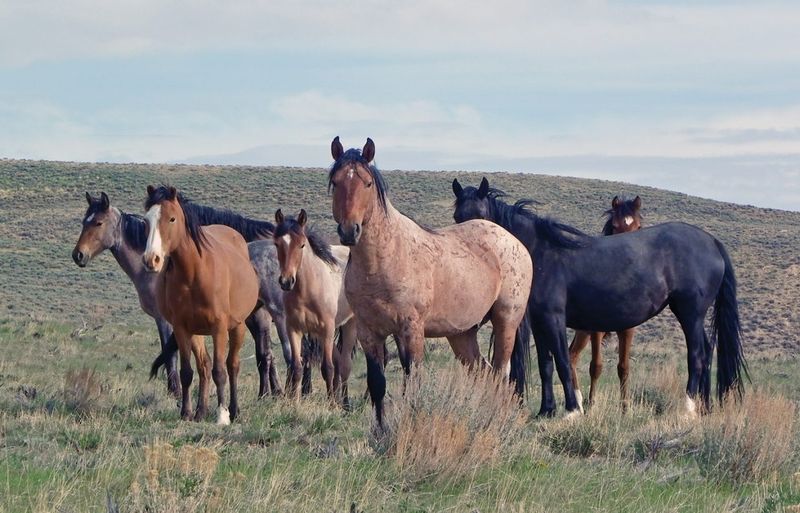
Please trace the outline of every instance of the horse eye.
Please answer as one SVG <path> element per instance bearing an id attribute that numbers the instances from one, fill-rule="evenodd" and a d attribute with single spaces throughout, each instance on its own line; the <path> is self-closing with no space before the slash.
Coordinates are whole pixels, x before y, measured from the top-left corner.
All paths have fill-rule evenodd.
<path id="1" fill-rule="evenodd" d="M 97 223 L 96 221 L 96 226 L 100 226 L 104 223 L 102 221 L 98 221 Z"/>
<path id="2" fill-rule="evenodd" d="M 367 188 L 370 188 L 373 184 L 373 182 L 368 182 L 366 185 Z"/>
<path id="3" fill-rule="evenodd" d="M 301 246 L 301 249 L 305 248 L 306 244 L 304 242 Z"/>
<path id="4" fill-rule="evenodd" d="M 174 223 L 176 220 L 176 218 L 175 217 L 171 217 L 170 219 L 170 223 Z"/>

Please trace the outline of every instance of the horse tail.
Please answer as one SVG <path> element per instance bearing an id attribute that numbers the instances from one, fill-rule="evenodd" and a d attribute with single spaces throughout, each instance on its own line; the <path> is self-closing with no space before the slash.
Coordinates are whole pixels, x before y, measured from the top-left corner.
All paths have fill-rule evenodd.
<path id="1" fill-rule="evenodd" d="M 717 363 L 717 391 L 720 402 L 729 392 L 735 392 L 738 399 L 744 395 L 744 389 L 743 376 L 750 380 L 747 364 L 742 351 L 741 338 L 742 332 L 740 322 L 736 292 L 737 285 L 733 267 L 729 256 L 722 243 L 714 239 L 724 261 L 725 267 L 722 283 L 718 291 L 714 306 L 712 322 L 712 347 L 717 346 L 718 350 Z"/>
<path id="2" fill-rule="evenodd" d="M 521 322 L 516 331 L 514 344 L 511 356 L 510 379 L 515 385 L 515 391 L 520 398 L 524 398 L 527 391 L 528 377 L 530 366 L 530 348 L 531 328 L 530 321 L 527 310 Z"/>
<path id="3" fill-rule="evenodd" d="M 177 341 L 173 332 L 168 339 L 160 354 L 156 357 L 151 366 L 150 377 L 151 380 L 156 377 L 161 366 L 164 366 L 173 356 L 178 350 Z"/>

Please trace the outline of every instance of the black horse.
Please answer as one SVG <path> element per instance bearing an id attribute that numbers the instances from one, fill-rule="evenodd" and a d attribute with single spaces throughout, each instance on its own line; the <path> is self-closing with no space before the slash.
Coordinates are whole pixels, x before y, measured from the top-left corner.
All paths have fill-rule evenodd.
<path id="1" fill-rule="evenodd" d="M 565 327 L 590 331 L 619 331 L 637 326 L 661 312 L 667 305 L 675 315 L 685 335 L 688 353 L 687 410 L 695 412 L 694 398 L 699 394 L 707 411 L 710 407 L 710 368 L 714 348 L 718 345 L 717 393 L 720 400 L 729 392 L 743 393 L 743 376 L 748 376 L 740 339 L 741 332 L 736 294 L 736 281 L 731 261 L 721 242 L 697 227 L 677 222 L 661 224 L 619 237 L 591 237 L 572 227 L 536 215 L 529 210 L 530 200 L 522 200 L 510 205 L 502 201 L 503 192 L 490 187 L 485 177 L 479 187 L 463 187 L 453 180 L 453 190 L 456 196 L 454 218 L 456 222 L 479 218 L 490 220 L 506 228 L 524 243 L 532 256 L 535 270 L 528 311 L 536 345 L 542 382 L 542 402 L 539 415 L 552 415 L 555 410 L 552 382 L 553 358 L 565 391 L 567 411 L 579 410 L 571 377 Z M 710 340 L 704 328 L 704 318 L 713 302 L 714 308 Z"/>

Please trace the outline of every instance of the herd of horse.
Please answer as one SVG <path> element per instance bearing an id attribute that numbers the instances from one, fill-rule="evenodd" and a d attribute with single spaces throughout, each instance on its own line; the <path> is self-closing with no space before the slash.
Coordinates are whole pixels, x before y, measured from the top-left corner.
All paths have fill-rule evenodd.
<path id="1" fill-rule="evenodd" d="M 635 327 L 670 307 L 686 337 L 688 372 L 686 408 L 690 414 L 710 410 L 712 355 L 717 350 L 717 397 L 741 396 L 748 369 L 743 355 L 734 270 L 723 244 L 703 230 L 685 223 L 665 223 L 641 229 L 641 199 L 613 198 L 603 236 L 590 236 L 570 226 L 534 214 L 527 199 L 508 205 L 503 191 L 491 187 L 485 177 L 477 187 L 453 182 L 455 224 L 435 230 L 419 224 L 393 207 L 384 178 L 374 165 L 375 145 L 369 138 L 363 148 L 345 150 L 337 136 L 332 143 L 328 187 L 340 245 L 331 245 L 311 225 L 304 209 L 295 218 L 277 210 L 274 224 L 192 202 L 172 186 L 147 187 L 144 216 L 121 212 L 103 191 L 98 198 L 86 193 L 88 205 L 72 259 L 81 267 L 108 248 L 134 284 L 142 309 L 156 321 L 162 349 L 151 368 L 152 377 L 165 365 L 169 391 L 181 398 L 181 418 L 201 420 L 207 417 L 209 374 L 217 387 L 217 423 L 228 424 L 239 414 L 237 379 L 245 330 L 254 338 L 260 396 L 283 394 L 271 348 L 271 324 L 276 327 L 287 369 L 286 394 L 295 397 L 310 390 L 310 351 L 315 344 L 321 353 L 321 371 L 329 398 L 349 408 L 348 381 L 357 344 L 366 356 L 368 390 L 379 426 L 384 418 L 386 339 L 392 335 L 406 377 L 422 362 L 425 337 L 446 337 L 456 358 L 467 367 L 489 366 L 500 376 L 511 381 L 520 397 L 525 394 L 531 334 L 536 347 L 542 394 L 539 415 L 552 416 L 557 412 L 552 380 L 554 367 L 563 386 L 566 415 L 574 416 L 584 411 L 576 368 L 580 352 L 592 341 L 590 404 L 596 396 L 597 380 L 602 368 L 601 348 L 604 334 L 616 331 L 619 338 L 618 374 L 623 408 L 628 402 L 628 361 Z M 492 326 L 490 362 L 481 355 L 477 330 L 488 321 Z M 193 380 L 192 355 L 199 375 L 198 405 L 192 413 L 190 388 Z M 713 304 L 711 334 L 705 333 L 704 320 Z M 204 336 L 213 339 L 213 354 L 207 354 Z M 577 330 L 569 346 L 566 328 Z"/>

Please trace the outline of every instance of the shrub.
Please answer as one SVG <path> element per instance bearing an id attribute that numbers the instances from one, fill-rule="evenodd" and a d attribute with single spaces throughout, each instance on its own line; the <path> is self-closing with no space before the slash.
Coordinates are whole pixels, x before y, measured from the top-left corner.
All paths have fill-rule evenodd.
<path id="1" fill-rule="evenodd" d="M 392 457 L 404 476 L 412 480 L 434 477 L 439 480 L 465 475 L 480 467 L 496 461 L 503 451 L 518 440 L 525 425 L 526 416 L 508 383 L 497 377 L 489 370 L 469 370 L 454 362 L 443 369 L 426 368 L 417 370 L 408 378 L 405 394 L 386 411 L 384 431 L 373 441 L 379 452 L 384 452 Z"/>
<path id="2" fill-rule="evenodd" d="M 766 393 L 762 391 L 753 391 L 745 396 L 741 403 L 728 399 L 722 407 L 702 419 L 697 450 L 697 462 L 702 473 L 708 478 L 721 480 L 725 479 L 737 484 L 773 480 L 778 472 L 785 469 L 792 461 L 796 408 L 793 402 L 780 395 Z"/>
<path id="3" fill-rule="evenodd" d="M 66 373 L 63 393 L 64 395 L 64 403 L 68 410 L 82 416 L 90 414 L 96 407 L 98 401 L 102 394 L 102 387 L 94 369 L 88 369 L 84 367 L 78 370 L 71 370 Z"/>

